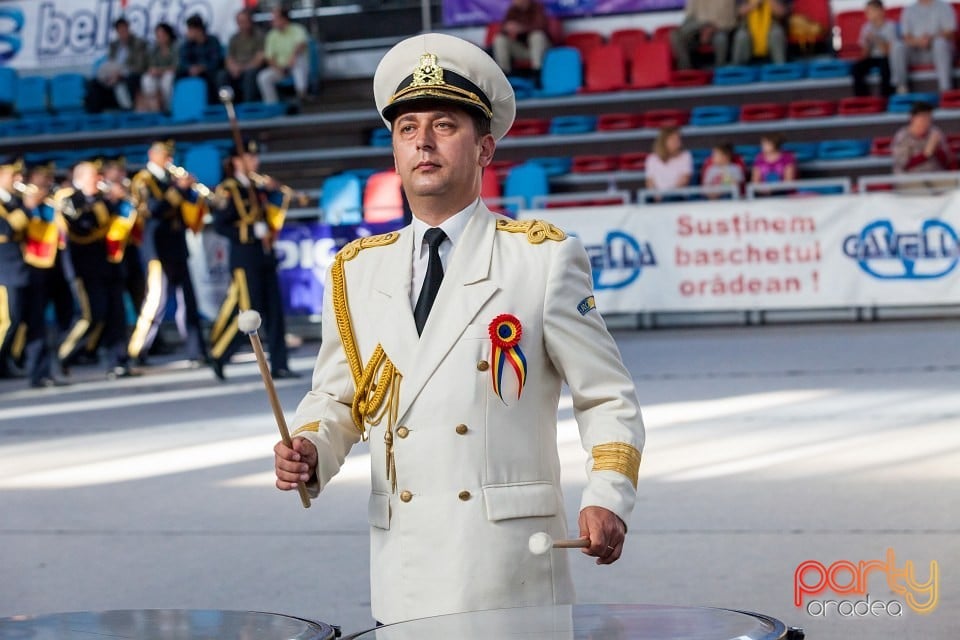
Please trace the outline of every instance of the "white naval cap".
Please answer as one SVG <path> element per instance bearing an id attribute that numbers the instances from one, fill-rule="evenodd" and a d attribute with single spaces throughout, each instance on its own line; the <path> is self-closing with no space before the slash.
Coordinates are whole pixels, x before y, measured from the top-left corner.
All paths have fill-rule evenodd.
<path id="1" fill-rule="evenodd" d="M 445 101 L 476 110 L 491 120 L 491 133 L 497 140 L 501 139 L 511 127 L 516 113 L 515 95 L 512 87 L 501 69 L 487 53 L 475 45 L 457 37 L 439 33 L 425 33 L 403 40 L 388 51 L 380 61 L 374 76 L 374 92 L 377 108 L 388 128 L 401 105 L 414 101 Z"/>

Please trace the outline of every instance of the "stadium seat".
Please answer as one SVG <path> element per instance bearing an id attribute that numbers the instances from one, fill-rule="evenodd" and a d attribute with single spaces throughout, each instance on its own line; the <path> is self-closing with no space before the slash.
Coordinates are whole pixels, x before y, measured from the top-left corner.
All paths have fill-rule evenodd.
<path id="1" fill-rule="evenodd" d="M 643 118 L 641 114 L 629 113 L 608 113 L 599 115 L 596 128 L 600 131 L 627 130 L 638 128 L 643 125 Z"/>
<path id="2" fill-rule="evenodd" d="M 202 143 L 190 146 L 185 152 L 183 158 L 183 166 L 200 182 L 212 189 L 222 181 L 223 176 L 222 171 L 223 155 L 220 150 L 214 145 Z"/>
<path id="3" fill-rule="evenodd" d="M 891 153 L 892 137 L 886 136 L 872 139 L 870 150 L 870 155 L 877 156 L 889 156 Z"/>
<path id="4" fill-rule="evenodd" d="M 505 198 L 522 198 L 524 208 L 532 205 L 532 199 L 538 196 L 549 194 L 549 184 L 547 174 L 544 168 L 538 164 L 527 162 L 511 168 L 504 183 L 503 194 Z M 512 213 L 516 213 L 516 205 L 505 207 Z"/>
<path id="5" fill-rule="evenodd" d="M 82 128 L 88 131 L 102 131 L 114 129 L 119 125 L 115 114 L 107 112 L 95 114 L 84 114 Z"/>
<path id="6" fill-rule="evenodd" d="M 939 101 L 939 94 L 930 92 L 932 93 L 915 93 L 899 94 L 891 96 L 887 104 L 887 111 L 891 113 L 908 113 L 911 109 L 913 104 L 917 102 L 924 102 L 937 108 Z"/>
<path id="7" fill-rule="evenodd" d="M 657 42 L 663 42 L 669 44 L 671 33 L 677 29 L 679 25 L 674 24 L 662 25 L 655 29 L 650 40 Z"/>
<path id="8" fill-rule="evenodd" d="M 362 220 L 362 195 L 361 178 L 353 173 L 346 172 L 328 177 L 323 183 L 320 200 L 321 218 L 324 223 L 333 225 L 344 224 L 360 224 Z"/>
<path id="9" fill-rule="evenodd" d="M 39 135 L 43 133 L 44 120 L 33 117 L 23 117 L 19 119 L 10 121 L 5 124 L 6 130 L 7 137 L 27 137 Z"/>
<path id="10" fill-rule="evenodd" d="M 796 62 L 790 62 L 781 64 L 765 64 L 760 67 L 759 80 L 763 82 L 775 82 L 794 81 L 803 79 L 806 75 L 807 67 L 806 63 Z"/>
<path id="11" fill-rule="evenodd" d="M 41 120 L 43 133 L 48 134 L 61 134 L 75 132 L 82 129 L 83 122 L 76 114 L 63 114 L 54 116 Z"/>
<path id="12" fill-rule="evenodd" d="M 367 223 L 380 223 L 392 221 L 403 217 L 403 199 L 400 175 L 394 170 L 386 170 L 375 173 L 368 178 L 364 187 L 363 198 L 363 220 Z"/>
<path id="13" fill-rule="evenodd" d="M 831 101 L 823 100 L 799 100 L 789 103 L 788 108 L 788 117 L 797 119 L 823 117 L 835 116 L 837 108 L 836 104 Z"/>
<path id="14" fill-rule="evenodd" d="M 489 168 L 493 170 L 497 178 L 502 182 L 504 182 L 511 169 L 519 164 L 519 162 L 514 160 L 495 160 L 491 163 Z"/>
<path id="15" fill-rule="evenodd" d="M 950 149 L 954 155 L 960 154 L 960 134 L 947 134 L 947 142 Z"/>
<path id="16" fill-rule="evenodd" d="M 945 91 L 940 94 L 940 102 L 939 107 L 943 109 L 956 109 L 960 108 L 960 90 L 956 89 Z"/>
<path id="17" fill-rule="evenodd" d="M 850 76 L 852 66 L 850 62 L 844 60 L 828 59 L 822 60 L 814 60 L 808 63 L 807 68 L 807 77 L 813 79 L 845 78 Z"/>
<path id="18" fill-rule="evenodd" d="M 224 122 L 228 121 L 228 115 L 225 106 L 222 104 L 209 104 L 204 107 L 202 112 L 201 121 L 209 123 Z"/>
<path id="19" fill-rule="evenodd" d="M 653 41 L 645 43 L 637 44 L 630 58 L 631 62 L 630 80 L 629 87 L 633 89 L 648 89 L 664 87 L 668 85 L 672 69 L 672 56 L 669 43 L 661 41 Z"/>
<path id="20" fill-rule="evenodd" d="M 870 147 L 869 141 L 850 139 L 843 139 L 841 140 L 832 140 L 819 143 L 818 147 L 817 158 L 825 160 L 832 160 L 856 158 L 864 156 L 868 154 Z"/>
<path id="21" fill-rule="evenodd" d="M 563 46 L 573 47 L 579 50 L 583 59 L 586 60 L 590 52 L 596 48 L 604 45 L 604 36 L 598 32 L 588 31 L 583 31 L 579 32 L 572 32 L 564 35 Z"/>
<path id="22" fill-rule="evenodd" d="M 142 113 L 136 112 L 122 112 L 117 115 L 118 125 L 122 128 L 130 129 L 145 128 L 160 126 L 166 123 L 166 119 L 162 114 L 154 112 L 146 112 Z"/>
<path id="23" fill-rule="evenodd" d="M 550 124 L 548 120 L 544 119 L 528 118 L 516 119 L 508 132 L 508 136 L 520 136 L 543 135 L 548 133 Z"/>
<path id="24" fill-rule="evenodd" d="M 760 145 L 750 144 L 738 144 L 733 147 L 735 154 L 744 160 L 747 164 L 752 163 L 754 159 L 761 151 Z"/>
<path id="25" fill-rule="evenodd" d="M 548 97 L 577 94 L 583 84 L 583 78 L 582 59 L 579 51 L 572 47 L 553 47 L 546 52 L 541 71 L 541 88 L 535 95 Z"/>
<path id="26" fill-rule="evenodd" d="M 636 46 L 649 41 L 649 36 L 645 30 L 638 28 L 626 28 L 613 31 L 610 35 L 609 40 L 610 44 L 614 44 L 620 46 L 623 50 L 625 58 L 629 59 Z"/>
<path id="27" fill-rule="evenodd" d="M 791 31 L 788 37 L 789 44 L 800 47 L 801 49 L 806 50 L 822 43 L 826 43 L 831 36 L 832 32 L 830 0 L 793 0 L 790 9 L 792 15 L 802 15 L 820 28 L 816 32 L 804 35 Z"/>
<path id="28" fill-rule="evenodd" d="M 506 77 L 513 88 L 516 99 L 519 100 L 534 97 L 536 90 L 535 82 L 529 78 L 510 75 Z"/>
<path id="29" fill-rule="evenodd" d="M 48 79 L 40 76 L 19 76 L 17 83 L 15 106 L 15 111 L 22 116 L 34 114 L 43 114 L 47 112 Z"/>
<path id="30" fill-rule="evenodd" d="M 207 104 L 207 90 L 206 83 L 203 79 L 196 77 L 184 77 L 175 82 L 171 104 L 171 121 L 177 124 L 201 121 Z"/>
<path id="31" fill-rule="evenodd" d="M 83 113 L 86 91 L 86 80 L 84 76 L 78 73 L 61 73 L 52 78 L 49 89 L 50 95 L 50 107 L 52 111 L 59 113 Z"/>
<path id="32" fill-rule="evenodd" d="M 584 115 L 563 115 L 553 117 L 550 122 L 549 133 L 561 135 L 572 134 L 589 133 L 596 130 L 597 119 L 596 116 Z"/>
<path id="33" fill-rule="evenodd" d="M 756 103 L 754 104 L 746 104 L 741 107 L 740 120 L 744 122 L 755 122 L 777 120 L 784 118 L 787 112 L 787 106 L 777 103 Z"/>
<path id="34" fill-rule="evenodd" d="M 840 47 L 837 53 L 839 58 L 847 60 L 857 60 L 861 54 L 861 49 L 858 40 L 861 29 L 866 20 L 865 12 L 861 9 L 838 12 L 834 17 L 836 26 L 839 32 L 840 40 Z"/>
<path id="35" fill-rule="evenodd" d="M 499 199 L 502 194 L 500 181 L 492 167 L 488 167 L 483 170 L 481 186 L 481 198 L 485 199 Z"/>
<path id="36" fill-rule="evenodd" d="M 730 85 L 747 84 L 757 81 L 759 74 L 759 69 L 756 67 L 741 65 L 728 65 L 714 70 L 713 79 L 713 84 L 718 85 Z"/>
<path id="37" fill-rule="evenodd" d="M 585 68 L 583 92 L 602 92 L 622 90 L 627 85 L 626 59 L 622 49 L 618 44 L 600 45 L 585 55 Z"/>
<path id="38" fill-rule="evenodd" d="M 535 163 L 543 167 L 547 174 L 548 178 L 556 176 L 564 175 L 571 172 L 572 166 L 572 159 L 568 157 L 537 157 L 531 158 L 526 162 Z"/>
<path id="39" fill-rule="evenodd" d="M 649 153 L 645 151 L 622 153 L 618 158 L 618 169 L 622 171 L 644 171 L 646 159 Z"/>
<path id="40" fill-rule="evenodd" d="M 283 104 L 279 103 L 269 104 L 261 102 L 246 102 L 235 105 L 235 109 L 238 120 L 248 120 L 267 119 L 281 116 L 285 114 L 286 108 Z"/>
<path id="41" fill-rule="evenodd" d="M 689 112 L 679 109 L 658 109 L 648 111 L 643 114 L 643 126 L 646 128 L 658 128 L 670 126 L 679 127 L 686 125 L 689 121 L 690 117 Z"/>
<path id="42" fill-rule="evenodd" d="M 619 156 L 611 155 L 580 155 L 573 158 L 571 170 L 575 173 L 586 173 L 615 171 L 619 169 L 620 161 Z"/>
<path id="43" fill-rule="evenodd" d="M 705 105 L 693 107 L 690 114 L 690 124 L 694 126 L 714 126 L 734 123 L 739 119 L 739 108 L 735 106 L 719 105 Z"/>
<path id="44" fill-rule="evenodd" d="M 10 67 L 4 66 L 0 66 L 0 104 L 11 110 L 16 100 L 16 95 L 18 79 L 18 74 L 16 70 Z"/>
<path id="45" fill-rule="evenodd" d="M 690 69 L 688 70 L 675 70 L 671 72 L 668 82 L 668 86 L 676 88 L 683 87 L 704 86 L 710 84 L 712 80 L 712 72 L 698 69 Z"/>
<path id="46" fill-rule="evenodd" d="M 369 145 L 376 147 L 392 147 L 392 132 L 384 127 L 377 127 L 371 131 L 369 139 Z"/>
<path id="47" fill-rule="evenodd" d="M 881 113 L 886 110 L 887 103 L 886 99 L 874 96 L 854 96 L 841 99 L 838 105 L 838 114 L 846 116 L 857 115 L 863 115 Z"/>
<path id="48" fill-rule="evenodd" d="M 782 146 L 783 150 L 793 154 L 797 163 L 804 163 L 816 159 L 818 156 L 819 147 L 817 142 L 811 142 L 791 141 L 785 142 Z"/>

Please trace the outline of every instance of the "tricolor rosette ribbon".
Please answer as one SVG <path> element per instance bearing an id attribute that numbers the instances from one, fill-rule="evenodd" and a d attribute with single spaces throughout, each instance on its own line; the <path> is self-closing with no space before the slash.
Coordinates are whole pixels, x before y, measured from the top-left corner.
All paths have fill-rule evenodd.
<path id="1" fill-rule="evenodd" d="M 510 314 L 501 314 L 493 319 L 489 326 L 489 333 L 492 344 L 492 351 L 491 355 L 493 384 L 494 391 L 503 402 L 502 388 L 503 376 L 508 363 L 516 374 L 518 382 L 517 398 L 519 399 L 525 383 L 527 371 L 527 364 L 526 359 L 519 345 L 522 335 L 522 327 L 519 319 Z"/>

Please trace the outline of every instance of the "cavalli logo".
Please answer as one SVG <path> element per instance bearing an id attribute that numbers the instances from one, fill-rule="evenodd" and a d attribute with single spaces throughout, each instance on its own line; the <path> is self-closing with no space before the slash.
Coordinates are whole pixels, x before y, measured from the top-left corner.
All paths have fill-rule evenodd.
<path id="1" fill-rule="evenodd" d="M 863 271 L 875 278 L 889 280 L 913 280 L 942 278 L 955 269 L 960 258 L 960 241 L 957 233 L 952 226 L 938 219 L 926 219 L 918 231 L 897 231 L 890 220 L 878 220 L 866 225 L 859 234 L 851 234 L 844 239 L 843 248 L 844 254 L 855 260 Z"/>
<path id="2" fill-rule="evenodd" d="M 632 236 L 620 230 L 614 230 L 607 233 L 603 244 L 585 246 L 592 268 L 594 290 L 623 288 L 634 282 L 641 274 L 644 267 L 656 267 L 657 261 L 652 246 L 647 242 L 641 242 Z"/>
<path id="3" fill-rule="evenodd" d="M 897 567 L 894 549 L 887 549 L 885 560 L 874 560 L 854 562 L 843 560 L 837 561 L 827 566 L 815 560 L 808 560 L 798 565 L 794 577 L 794 603 L 797 608 L 804 608 L 812 616 L 825 617 L 832 612 L 843 617 L 861 617 L 902 616 L 905 606 L 917 613 L 928 614 L 937 607 L 939 595 L 939 569 L 937 561 L 931 561 L 926 582 L 918 579 L 913 561 L 905 561 L 902 567 Z M 871 598 L 868 588 L 874 574 L 883 575 L 888 588 L 898 597 L 888 601 Z M 853 598 L 841 600 L 818 598 L 828 592 Z M 880 579 L 873 579 L 873 586 L 877 587 Z"/>

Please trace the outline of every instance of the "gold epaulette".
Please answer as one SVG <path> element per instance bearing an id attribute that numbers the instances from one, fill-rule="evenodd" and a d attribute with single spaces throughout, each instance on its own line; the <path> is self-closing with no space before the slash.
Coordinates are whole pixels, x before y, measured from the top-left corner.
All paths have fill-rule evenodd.
<path id="1" fill-rule="evenodd" d="M 512 233 L 524 233 L 529 243 L 535 245 L 543 243 L 547 240 L 558 241 L 562 241 L 566 239 L 566 234 L 559 228 L 543 220 L 511 220 L 497 219 L 496 226 L 496 230 Z"/>
<path id="2" fill-rule="evenodd" d="M 359 252 L 368 248 L 387 246 L 394 243 L 399 237 L 399 232 L 388 232 L 390 233 L 381 234 L 353 240 L 342 248 L 335 256 L 335 260 L 340 260 L 344 262 L 354 259 Z"/>

